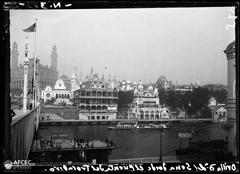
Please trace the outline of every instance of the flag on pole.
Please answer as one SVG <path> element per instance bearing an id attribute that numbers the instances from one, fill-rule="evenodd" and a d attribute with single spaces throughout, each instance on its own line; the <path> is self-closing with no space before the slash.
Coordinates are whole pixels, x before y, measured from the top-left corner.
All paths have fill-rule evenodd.
<path id="1" fill-rule="evenodd" d="M 25 32 L 36 32 L 36 22 L 29 27 L 23 30 Z"/>

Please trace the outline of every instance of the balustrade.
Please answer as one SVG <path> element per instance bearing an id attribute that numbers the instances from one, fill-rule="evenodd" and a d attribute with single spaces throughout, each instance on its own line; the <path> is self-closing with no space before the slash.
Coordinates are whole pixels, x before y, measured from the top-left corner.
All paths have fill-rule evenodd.
<path id="1" fill-rule="evenodd" d="M 38 129 L 39 118 L 40 112 L 40 106 L 36 108 L 25 113 L 24 114 L 13 117 L 13 119 L 11 125 L 11 150 L 10 148 L 11 156 L 12 160 L 26 160 L 28 157 L 33 139 L 35 131 Z"/>

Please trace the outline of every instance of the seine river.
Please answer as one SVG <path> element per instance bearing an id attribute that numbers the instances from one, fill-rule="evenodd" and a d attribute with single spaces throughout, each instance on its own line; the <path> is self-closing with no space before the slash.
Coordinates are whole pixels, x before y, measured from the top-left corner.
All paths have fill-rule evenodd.
<path id="1" fill-rule="evenodd" d="M 69 138 L 84 138 L 90 140 L 100 140 L 104 141 L 107 136 L 107 140 L 112 140 L 117 146 L 117 148 L 113 150 L 109 158 L 112 159 L 138 158 L 145 157 L 158 157 L 160 153 L 160 130 L 109 130 L 106 128 L 110 125 L 74 125 L 69 126 L 57 126 L 39 127 L 38 135 L 44 138 L 50 138 L 52 134 L 57 133 L 69 133 Z M 199 141 L 210 140 L 225 139 L 227 134 L 221 127 L 221 123 L 171 123 L 170 128 L 165 131 L 163 137 L 162 145 L 163 155 L 166 156 L 175 155 L 175 149 L 180 147 L 179 132 L 192 132 L 192 141 Z M 181 145 L 184 147 L 188 146 L 188 142 L 186 139 L 182 139 Z"/>

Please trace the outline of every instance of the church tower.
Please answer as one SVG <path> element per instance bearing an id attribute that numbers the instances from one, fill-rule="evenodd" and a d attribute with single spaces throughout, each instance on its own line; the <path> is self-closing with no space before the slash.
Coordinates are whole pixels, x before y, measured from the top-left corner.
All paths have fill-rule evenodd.
<path id="1" fill-rule="evenodd" d="M 15 41 L 12 46 L 11 57 L 11 69 L 14 69 L 18 67 L 18 57 L 19 53 L 17 48 L 17 44 Z"/>
<path id="2" fill-rule="evenodd" d="M 51 69 L 55 70 L 56 72 L 57 70 L 57 49 L 56 45 L 53 45 L 52 49 L 51 58 Z"/>
<path id="3" fill-rule="evenodd" d="M 228 151 L 236 158 L 238 154 L 238 133 L 236 125 L 237 121 L 236 115 L 237 117 L 236 110 L 236 58 L 235 45 L 235 41 L 231 42 L 224 51 L 227 57 L 227 71 L 228 75 L 227 76 L 228 80 L 227 89 L 228 87 L 227 98 L 227 123 L 229 128 L 228 131 Z"/>

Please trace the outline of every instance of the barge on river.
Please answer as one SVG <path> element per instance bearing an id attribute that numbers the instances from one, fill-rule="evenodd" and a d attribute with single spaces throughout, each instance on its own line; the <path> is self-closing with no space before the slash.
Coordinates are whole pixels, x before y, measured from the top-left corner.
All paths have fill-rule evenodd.
<path id="1" fill-rule="evenodd" d="M 132 124 L 128 124 L 118 123 L 117 126 L 114 126 L 108 127 L 108 130 L 139 130 L 137 129 L 142 130 L 160 130 L 167 129 L 170 127 L 166 124 L 161 124 L 157 125 L 153 124 L 142 125 L 138 125 L 137 123 L 133 125 Z"/>

